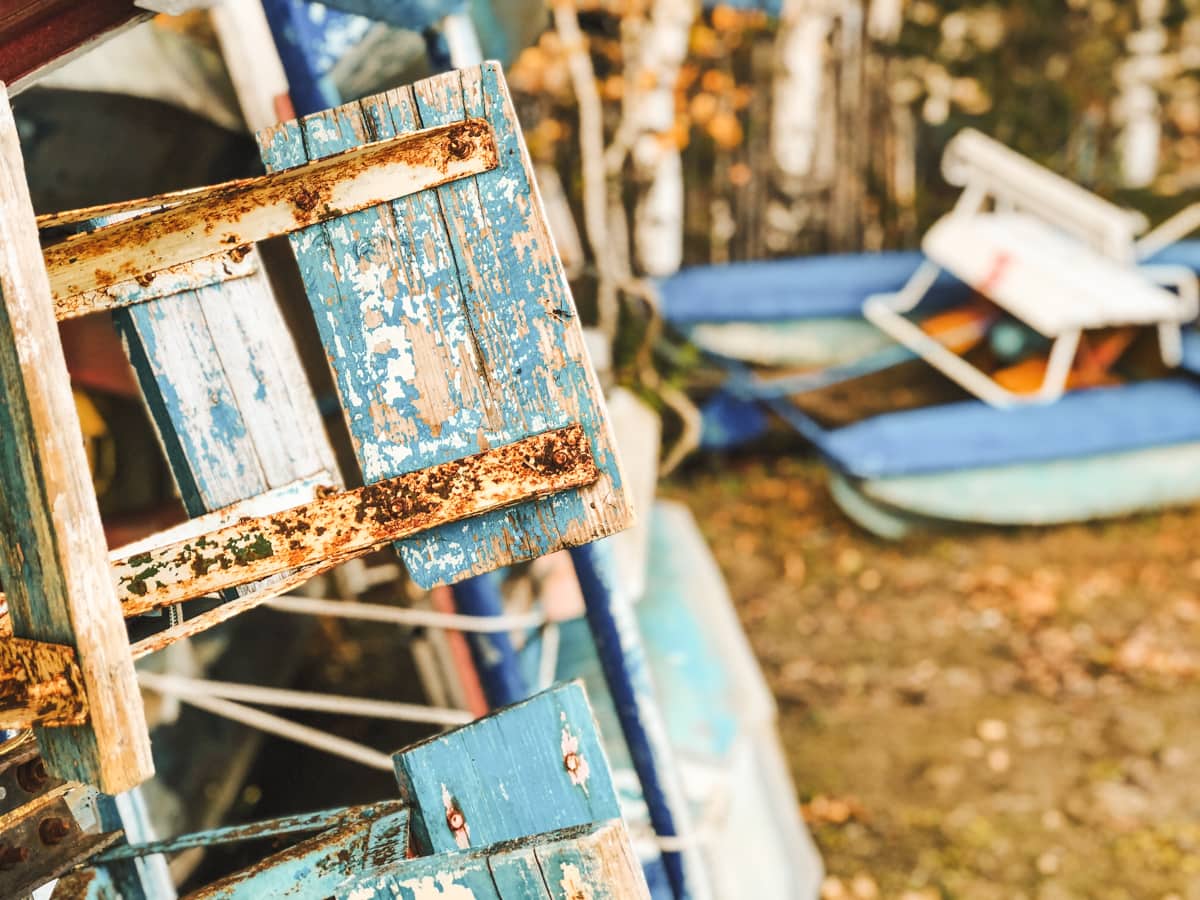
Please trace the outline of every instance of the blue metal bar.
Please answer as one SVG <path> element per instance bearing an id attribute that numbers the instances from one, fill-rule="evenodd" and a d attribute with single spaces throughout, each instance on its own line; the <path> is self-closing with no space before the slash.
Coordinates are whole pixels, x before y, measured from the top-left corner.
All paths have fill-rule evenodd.
<path id="1" fill-rule="evenodd" d="M 107 867 L 109 875 L 124 900 L 170 900 L 177 896 L 164 857 L 160 855 L 150 855 L 141 858 L 116 861 Z M 137 842 L 150 841 L 154 838 L 144 800 L 138 787 L 119 795 L 96 794 L 97 815 L 102 831 L 124 830 L 126 840 Z"/>
<path id="2" fill-rule="evenodd" d="M 496 708 L 509 705 L 524 699 L 530 695 L 530 689 L 520 669 L 518 655 L 507 632 L 473 633 L 466 635 L 485 695 L 491 708 Z M 458 613 L 477 616 L 501 616 L 505 611 L 497 577 L 493 572 L 464 580 L 454 585 L 452 589 Z"/>
<path id="3" fill-rule="evenodd" d="M 685 798 L 679 785 L 665 728 L 654 697 L 646 657 L 632 602 L 618 586 L 609 544 L 603 540 L 569 550 L 586 604 L 586 615 L 608 687 L 612 697 L 655 832 L 661 837 L 678 837 L 681 821 L 686 815 Z M 679 851 L 668 850 L 661 853 L 674 896 L 680 899 L 703 895 L 703 888 L 692 883 L 696 876 Z"/>

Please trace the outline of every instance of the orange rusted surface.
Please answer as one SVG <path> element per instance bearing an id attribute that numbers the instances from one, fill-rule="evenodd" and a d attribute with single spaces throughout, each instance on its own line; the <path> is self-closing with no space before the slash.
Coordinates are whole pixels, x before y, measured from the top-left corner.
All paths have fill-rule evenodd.
<path id="1" fill-rule="evenodd" d="M 312 163 L 257 178 L 237 180 L 190 194 L 171 207 L 70 237 L 45 248 L 44 253 L 55 300 L 131 280 L 205 256 L 240 247 L 497 167 L 498 159 L 491 127 L 484 119 L 469 120 L 369 144 Z"/>
<path id="2" fill-rule="evenodd" d="M 74 650 L 68 646 L 10 637 L 0 640 L 0 729 L 23 729 L 38 725 L 79 725 L 87 720 L 87 704 L 83 681 Z"/>
<path id="3" fill-rule="evenodd" d="M 576 424 L 468 457 L 309 502 L 280 513 L 247 520 L 198 537 L 130 557 L 114 564 L 114 575 L 126 617 L 257 580 L 295 568 L 350 559 L 383 545 L 445 523 L 456 521 L 524 501 L 592 483 L 599 477 L 584 430 Z"/>

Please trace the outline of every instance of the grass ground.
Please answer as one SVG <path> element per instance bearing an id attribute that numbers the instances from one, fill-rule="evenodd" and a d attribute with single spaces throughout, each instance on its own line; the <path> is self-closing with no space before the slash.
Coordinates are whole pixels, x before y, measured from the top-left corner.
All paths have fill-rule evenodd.
<path id="1" fill-rule="evenodd" d="M 861 533 L 832 506 L 819 464 L 793 455 L 710 460 L 673 480 L 663 492 L 689 502 L 710 541 L 779 703 L 781 729 L 808 820 L 826 861 L 826 898 L 1037 898 L 1200 898 L 1200 554 L 1200 507 L 1116 522 L 1034 530 L 977 530 L 924 536 L 889 545 Z"/>

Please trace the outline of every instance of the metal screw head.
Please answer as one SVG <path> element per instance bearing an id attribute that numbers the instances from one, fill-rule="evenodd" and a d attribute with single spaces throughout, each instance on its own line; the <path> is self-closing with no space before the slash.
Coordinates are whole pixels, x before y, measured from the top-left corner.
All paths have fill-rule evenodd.
<path id="1" fill-rule="evenodd" d="M 461 831 L 465 825 L 465 818 L 462 812 L 456 807 L 452 807 L 447 812 L 447 823 L 453 832 Z"/>
<path id="2" fill-rule="evenodd" d="M 28 793 L 36 793 L 46 786 L 49 780 L 49 776 L 42 759 L 38 757 L 22 764 L 17 768 L 16 779 L 21 788 Z"/>
<path id="3" fill-rule="evenodd" d="M 564 758 L 564 765 L 567 771 L 571 773 L 574 773 L 578 771 L 581 761 L 577 753 L 573 752 L 568 752 Z"/>
<path id="4" fill-rule="evenodd" d="M 10 870 L 17 865 L 26 861 L 30 855 L 29 848 L 9 845 L 0 845 L 0 871 Z"/>
<path id="5" fill-rule="evenodd" d="M 70 825 L 63 817 L 55 816 L 43 819 L 39 824 L 38 830 L 39 836 L 43 843 L 47 845 L 55 845 L 61 842 L 71 831 Z"/>

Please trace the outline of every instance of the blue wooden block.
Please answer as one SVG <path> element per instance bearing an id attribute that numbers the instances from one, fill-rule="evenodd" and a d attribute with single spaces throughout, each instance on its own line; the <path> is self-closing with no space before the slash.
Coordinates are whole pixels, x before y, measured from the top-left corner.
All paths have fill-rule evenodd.
<path id="1" fill-rule="evenodd" d="M 483 900 L 637 900 L 648 897 L 646 886 L 629 845 L 627 834 L 621 821 L 610 821 L 543 834 L 479 848 L 453 851 L 407 860 L 397 865 L 362 876 L 342 885 L 335 896 L 339 900 L 424 900 L 431 897 L 468 898 Z"/>
<path id="2" fill-rule="evenodd" d="M 582 686 L 575 683 L 561 685 L 464 727 L 430 739 L 396 754 L 394 758 L 401 794 L 412 811 L 413 845 L 425 854 L 481 846 L 533 834 L 621 816 L 607 760 Z"/>
<path id="3" fill-rule="evenodd" d="M 609 534 L 628 525 L 630 512 L 612 440 L 569 290 L 547 229 L 511 103 L 498 66 L 485 63 L 261 132 L 263 159 L 273 171 L 399 133 L 482 115 L 493 127 L 501 161 L 497 169 L 305 229 L 291 238 L 347 419 L 357 455 L 367 483 L 451 460 L 575 421 L 585 426 L 602 477 L 595 485 L 436 529 L 399 545 L 414 580 L 428 588 Z"/>
<path id="4" fill-rule="evenodd" d="M 367 872 L 390 869 L 404 860 L 407 850 L 409 812 L 398 803 L 377 804 L 375 815 L 333 830 L 324 832 L 188 895 L 190 900 L 259 900 L 264 897 L 301 897 L 324 898 L 332 895 L 344 884 Z"/>

